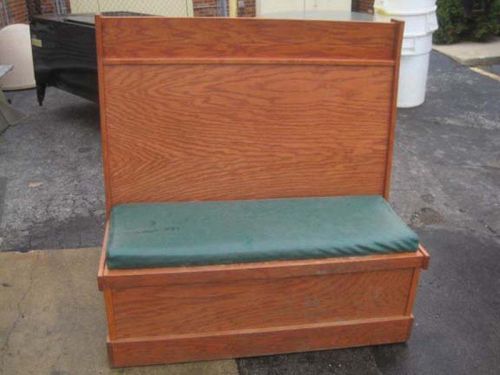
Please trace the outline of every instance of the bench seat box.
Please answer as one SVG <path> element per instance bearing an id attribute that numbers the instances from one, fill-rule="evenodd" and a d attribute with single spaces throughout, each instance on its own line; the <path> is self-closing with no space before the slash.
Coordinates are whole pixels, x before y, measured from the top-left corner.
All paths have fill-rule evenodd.
<path id="1" fill-rule="evenodd" d="M 410 333 L 412 318 L 411 311 L 420 268 L 424 266 L 427 258 L 418 245 L 418 238 L 398 217 L 383 198 L 378 196 L 162 204 L 132 204 L 115 206 L 112 211 L 100 278 L 101 287 L 105 293 L 109 326 L 109 353 L 114 365 L 121 366 L 247 356 L 405 341 Z"/>

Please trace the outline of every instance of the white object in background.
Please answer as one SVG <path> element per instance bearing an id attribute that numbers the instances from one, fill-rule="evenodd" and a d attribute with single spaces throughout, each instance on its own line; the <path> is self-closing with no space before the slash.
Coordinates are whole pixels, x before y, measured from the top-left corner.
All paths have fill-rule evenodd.
<path id="1" fill-rule="evenodd" d="M 350 12 L 352 7 L 351 0 L 305 0 L 305 11 L 341 11 Z"/>
<path id="2" fill-rule="evenodd" d="M 374 8 L 378 7 L 386 10 L 391 13 L 402 12 L 406 12 L 419 11 L 423 9 L 429 9 L 435 7 L 436 3 L 436 0 L 375 0 L 374 4 Z"/>
<path id="3" fill-rule="evenodd" d="M 381 2 L 375 3 L 374 8 L 375 19 L 378 21 L 389 21 L 392 19 L 397 19 L 405 22 L 405 35 L 417 35 L 434 32 L 438 27 L 436 12 L 436 7 L 435 5 L 428 8 L 423 8 L 418 10 L 406 11 L 399 11 L 394 8 L 388 9 L 382 7 Z"/>
<path id="4" fill-rule="evenodd" d="M 295 14 L 298 12 L 321 11 L 330 11 L 351 12 L 351 0 L 256 0 L 256 17 L 263 17 L 277 13 L 284 13 L 291 12 Z"/>
<path id="5" fill-rule="evenodd" d="M 158 0 L 136 1 L 110 0 L 70 0 L 71 10 L 72 13 L 95 13 L 117 11 L 124 11 L 171 17 L 193 17 L 193 4 L 192 0 Z"/>
<path id="6" fill-rule="evenodd" d="M 431 52 L 432 46 L 432 33 L 427 33 L 429 34 L 425 34 L 417 36 L 409 36 L 403 38 L 401 54 L 405 56 L 414 55 L 418 55 L 427 54 Z"/>
<path id="7" fill-rule="evenodd" d="M 410 108 L 418 106 L 424 103 L 425 99 L 427 75 L 428 75 L 429 59 L 429 52 L 428 54 L 401 56 L 399 76 L 399 82 L 397 107 L 402 108 Z"/>
<path id="8" fill-rule="evenodd" d="M 36 86 L 34 75 L 32 52 L 29 26 L 25 24 L 12 24 L 0 29 L 0 64 L 7 65 L 14 65 L 14 69 L 0 80 L 0 85 L 3 90 L 18 90 L 32 88 Z"/>
<path id="9" fill-rule="evenodd" d="M 397 106 L 400 108 L 406 108 L 415 107 L 421 105 L 425 100 L 426 85 L 430 55 L 432 48 L 432 34 L 438 27 L 436 15 L 436 11 L 435 0 L 375 0 L 374 7 L 374 19 L 377 21 L 388 21 L 391 19 L 397 19 L 405 22 L 399 76 L 399 84 Z"/>
<path id="10" fill-rule="evenodd" d="M 305 0 L 256 0 L 256 15 L 257 17 L 279 12 L 303 12 L 305 4 Z"/>
<path id="11" fill-rule="evenodd" d="M 428 33 L 420 36 L 413 36 L 404 37 L 402 45 L 399 78 L 399 85 L 397 106 L 400 108 L 409 108 L 421 105 L 425 100 L 426 86 L 428 71 L 430 55 L 432 48 L 432 33 Z"/>

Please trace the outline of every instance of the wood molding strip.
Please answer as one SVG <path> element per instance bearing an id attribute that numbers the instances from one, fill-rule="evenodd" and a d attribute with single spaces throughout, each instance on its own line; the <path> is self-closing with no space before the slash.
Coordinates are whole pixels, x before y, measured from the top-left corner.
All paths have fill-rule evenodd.
<path id="1" fill-rule="evenodd" d="M 425 258 L 419 251 L 412 253 L 386 254 L 369 256 L 300 260 L 295 260 L 236 264 L 187 267 L 152 268 L 109 270 L 106 265 L 103 272 L 99 277 L 99 284 L 104 288 L 128 288 L 164 285 L 227 282 L 241 280 L 274 279 L 314 275 L 320 276 L 330 274 L 361 272 L 368 272 L 381 270 L 423 267 Z"/>
<path id="2" fill-rule="evenodd" d="M 114 366 L 121 367 L 160 363 L 170 363 L 197 360 L 206 360 L 276 354 L 286 352 L 296 352 L 358 346 L 374 345 L 406 341 L 410 332 L 413 320 L 413 316 L 397 316 L 371 319 L 310 324 L 292 326 L 205 333 L 201 334 L 190 334 L 170 336 L 148 337 L 114 340 L 108 342 Z"/>
<path id="3" fill-rule="evenodd" d="M 101 109 L 99 112 L 100 119 L 101 139 L 101 144 L 104 176 L 105 200 L 106 218 L 109 217 L 113 200 L 112 197 L 112 187 L 110 166 L 109 159 L 109 147 L 106 112 L 103 108 L 106 108 L 106 94 L 103 59 L 104 55 L 103 38 L 103 26 L 101 17 L 96 17 L 95 21 L 96 35 L 96 42 L 98 74 L 99 106 Z"/>
<path id="4" fill-rule="evenodd" d="M 392 88 L 390 108 L 390 123 L 387 141 L 387 153 L 385 174 L 384 183 L 384 195 L 385 199 L 389 200 L 392 174 L 392 165 L 394 148 L 395 132 L 397 120 L 397 102 L 399 78 L 400 60 L 404 28 L 404 22 L 395 20 L 391 20 L 395 26 L 395 39 L 393 55 L 394 61 L 394 71 L 392 79 Z"/>
<path id="5" fill-rule="evenodd" d="M 347 59 L 317 59 L 313 58 L 309 59 L 272 58 L 259 58 L 254 58 L 104 58 L 102 62 L 105 65 L 197 65 L 204 64 L 208 65 L 213 64 L 244 65 L 248 64 L 255 65 L 320 65 L 363 66 L 393 66 L 396 64 L 394 60 L 383 60 Z"/>

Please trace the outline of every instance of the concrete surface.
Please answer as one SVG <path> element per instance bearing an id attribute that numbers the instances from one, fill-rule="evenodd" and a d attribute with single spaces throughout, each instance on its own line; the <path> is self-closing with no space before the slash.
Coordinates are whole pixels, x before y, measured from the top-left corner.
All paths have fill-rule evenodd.
<path id="1" fill-rule="evenodd" d="M 464 42 L 448 45 L 434 45 L 433 49 L 447 56 L 464 65 L 474 66 L 475 65 L 483 65 L 500 64 L 500 38 L 496 37 L 492 41 L 484 43 L 474 42 Z"/>
<path id="2" fill-rule="evenodd" d="M 416 319 L 412 337 L 407 344 L 244 359 L 236 361 L 241 374 L 497 374 L 500 365 L 500 203 L 500 82 L 470 70 L 433 51 L 431 58 L 426 104 L 418 108 L 399 111 L 391 202 L 397 211 L 420 235 L 431 254 L 431 267 L 422 277 L 415 308 Z M 33 92 L 11 93 L 14 104 L 32 115 L 30 120 L 8 130 L 0 144 L 0 202 L 4 202 L 0 230 L 3 250 L 83 246 L 97 246 L 102 238 L 103 199 L 96 106 L 55 90 L 48 90 L 46 106 L 37 108 Z M 51 315 L 65 318 L 46 325 L 58 333 L 66 348 L 84 341 L 86 321 L 97 322 L 104 317 L 102 312 L 80 306 L 66 315 L 56 311 Z M 18 322 L 10 332 L 15 338 L 18 328 L 27 338 L 5 357 L 12 364 L 22 365 L 24 352 L 29 360 L 40 361 L 30 354 L 48 351 L 47 362 L 55 361 L 57 351 L 41 339 L 36 323 L 24 331 Z M 63 278 L 72 284 L 89 277 L 88 293 L 96 293 L 94 284 L 95 268 L 69 275 L 69 265 L 55 250 L 52 270 L 61 270 Z M 25 286 L 1 305 L 15 321 L 18 307 L 29 309 L 28 298 L 19 300 L 24 294 L 29 272 L 18 270 L 15 280 Z M 54 309 L 51 295 L 60 288 L 48 279 L 37 279 L 38 312 Z M 101 349 L 87 348 L 80 362 L 87 364 L 94 355 L 97 362 L 103 361 Z M 1 254 L 0 262 L 8 269 L 17 263 Z M 53 368 L 73 373 L 69 362 Z M 47 263 L 37 262 L 36 272 L 51 268 Z M 91 251 L 81 250 L 81 261 L 94 256 Z M 69 331 L 63 327 L 66 319 L 79 329 Z M 65 293 L 63 301 L 73 303 L 72 297 Z M 24 254 L 5 254 L 20 257 Z"/>
<path id="3" fill-rule="evenodd" d="M 0 375 L 59 375 L 134 374 L 190 375 L 195 374 L 218 375 L 234 375 L 238 373 L 235 362 L 231 360 L 193 363 L 167 366 L 153 366 L 137 368 L 111 370 L 107 362 L 105 341 L 106 335 L 106 325 L 102 297 L 97 289 L 96 276 L 99 254 L 98 248 L 85 250 L 37 251 L 26 253 L 0 253 Z"/>
<path id="4" fill-rule="evenodd" d="M 498 75 L 496 76 L 500 76 L 500 62 L 499 64 L 495 64 L 491 65 L 485 67 L 485 69 L 492 73 Z"/>
<path id="5" fill-rule="evenodd" d="M 476 66 L 470 67 L 471 70 L 475 72 L 500 82 L 500 76 L 497 71 L 498 69 L 498 65 L 486 66 L 488 65 L 485 65 L 481 66 Z"/>
<path id="6" fill-rule="evenodd" d="M 28 115 L 28 119 L 20 124 L 10 127 L 0 138 L 0 214 L 0 250 L 11 249 L 21 250 L 34 249 L 67 248 L 97 246 L 101 241 L 104 216 L 104 197 L 102 177 L 98 115 L 98 107 L 93 103 L 55 89 L 49 89 L 43 107 L 37 106 L 35 90 L 7 92 L 7 96 L 12 99 L 12 105 Z"/>

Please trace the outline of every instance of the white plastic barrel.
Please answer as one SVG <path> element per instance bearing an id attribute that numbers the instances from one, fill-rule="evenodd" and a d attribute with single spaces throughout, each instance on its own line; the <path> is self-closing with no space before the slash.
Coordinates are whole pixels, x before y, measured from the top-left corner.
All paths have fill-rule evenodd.
<path id="1" fill-rule="evenodd" d="M 423 8 L 419 10 L 407 11 L 403 11 L 389 10 L 385 8 L 381 8 L 374 4 L 374 9 L 375 19 L 379 21 L 390 21 L 390 19 L 399 19 L 405 21 L 405 35 L 420 35 L 425 33 L 434 32 L 438 27 L 436 12 L 436 5 L 428 8 Z"/>
<path id="2" fill-rule="evenodd" d="M 436 4 L 436 0 L 375 0 L 374 4 L 374 8 L 376 7 L 384 9 L 392 13 L 412 11 L 419 11 L 423 9 L 428 9 L 434 7 Z"/>
<path id="3" fill-rule="evenodd" d="M 428 72 L 430 53 L 432 49 L 432 34 L 438 27 L 436 15 L 436 11 L 435 0 L 375 0 L 374 7 L 374 19 L 380 21 L 388 21 L 391 19 L 397 19 L 405 22 L 399 77 L 399 85 L 397 107 L 404 108 L 415 107 L 421 105 L 425 100 L 426 85 Z"/>
<path id="4" fill-rule="evenodd" d="M 13 70 L 1 79 L 0 86 L 5 90 L 17 90 L 31 88 L 35 86 L 34 72 L 32 54 L 30 33 L 29 26 L 25 24 L 13 24 L 0 29 L 0 64 L 13 65 Z"/>
<path id="5" fill-rule="evenodd" d="M 428 54 L 401 56 L 398 96 L 397 105 L 400 108 L 409 108 L 418 106 L 424 103 L 425 99 L 427 74 L 428 74 L 429 60 L 429 52 Z"/>
<path id="6" fill-rule="evenodd" d="M 401 54 L 405 56 L 426 54 L 430 52 L 432 48 L 432 33 L 429 33 L 421 35 L 413 36 L 408 36 L 403 38 Z"/>

